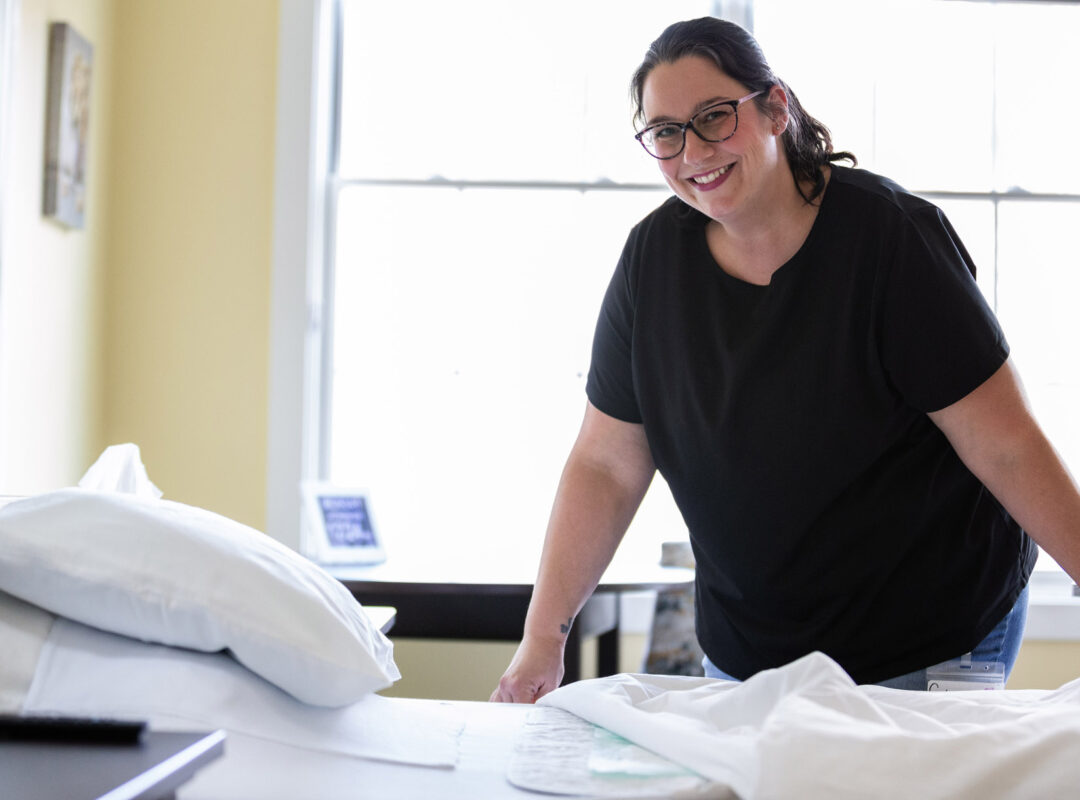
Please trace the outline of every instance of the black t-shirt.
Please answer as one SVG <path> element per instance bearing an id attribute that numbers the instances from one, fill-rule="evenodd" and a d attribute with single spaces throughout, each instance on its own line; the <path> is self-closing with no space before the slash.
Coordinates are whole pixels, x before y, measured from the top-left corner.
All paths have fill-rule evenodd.
<path id="1" fill-rule="evenodd" d="M 818 649 L 833 657 L 859 682 L 875 682 L 961 655 L 979 642 L 1011 607 L 1028 579 L 1037 552 L 1034 544 L 965 466 L 927 414 L 963 398 L 995 372 L 1009 355 L 1005 337 L 975 284 L 973 262 L 940 209 L 867 171 L 834 167 L 816 221 L 800 251 L 763 286 L 745 283 L 718 268 L 705 242 L 706 217 L 672 197 L 632 229 L 598 319 L 587 389 L 591 403 L 612 417 L 643 424 L 654 461 L 668 484 L 689 529 L 697 564 L 697 628 L 701 646 L 716 665 L 739 679 Z"/>

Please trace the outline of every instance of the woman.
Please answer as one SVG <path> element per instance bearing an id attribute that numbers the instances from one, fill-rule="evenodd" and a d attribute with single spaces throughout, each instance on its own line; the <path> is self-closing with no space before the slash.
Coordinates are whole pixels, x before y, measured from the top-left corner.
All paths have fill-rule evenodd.
<path id="1" fill-rule="evenodd" d="M 632 230 L 602 306 L 595 336 L 585 418 L 558 488 L 522 642 L 491 699 L 531 703 L 560 683 L 566 632 L 604 571 L 657 469 L 667 479 L 689 529 L 697 564 L 697 630 L 709 675 L 740 680 L 818 649 L 833 657 L 858 682 L 926 689 L 926 668 L 963 655 L 1013 666 L 1026 612 L 1026 585 L 1040 544 L 1075 578 L 1080 576 L 1080 492 L 1031 416 L 999 325 L 976 287 L 971 259 L 941 211 L 880 176 L 835 164 L 852 156 L 833 152 L 829 135 L 770 69 L 753 37 L 732 23 L 706 18 L 672 25 L 653 44 L 631 83 L 642 142 L 675 194 Z"/>

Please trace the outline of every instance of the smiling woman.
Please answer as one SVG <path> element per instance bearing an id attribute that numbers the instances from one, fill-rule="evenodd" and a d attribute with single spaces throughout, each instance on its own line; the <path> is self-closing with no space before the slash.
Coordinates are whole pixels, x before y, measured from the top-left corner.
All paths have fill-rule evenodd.
<path id="1" fill-rule="evenodd" d="M 805 238 L 816 215 L 816 205 L 805 202 L 815 187 L 808 181 L 805 186 L 791 180 L 794 170 L 787 161 L 783 134 L 789 130 L 788 93 L 776 82 L 751 94 L 759 99 L 742 112 L 742 125 L 732 124 L 730 135 L 715 140 L 699 135 L 685 138 L 674 156 L 660 159 L 660 171 L 676 196 L 717 223 L 708 227 L 709 244 L 718 262 L 730 273 L 754 283 L 768 285 L 773 269 L 789 260 Z M 647 119 L 671 118 L 666 109 L 694 109 L 713 104 L 717 96 L 734 97 L 752 87 L 729 75 L 710 58 L 682 54 L 690 45 L 674 40 L 665 51 L 655 47 L 656 58 L 646 79 L 633 85 L 639 113 Z M 766 213 L 786 216 L 793 224 L 783 227 L 784 236 L 778 236 L 776 229 L 763 230 L 759 222 Z M 768 233 L 749 248 L 737 241 L 752 235 L 754 229 Z M 731 111 L 737 124 L 739 111 Z M 776 80 L 767 75 L 762 82 Z M 790 125 L 794 133 L 800 126 Z"/>
<path id="2" fill-rule="evenodd" d="M 836 660 L 858 682 L 927 690 L 929 670 L 940 662 L 967 657 L 1008 677 L 1017 656 L 1038 540 L 1076 580 L 1080 575 L 1080 490 L 1052 449 L 1026 403 L 1004 333 L 974 281 L 975 265 L 943 212 L 882 175 L 838 165 L 827 130 L 803 111 L 790 88 L 773 74 L 753 37 L 732 22 L 705 17 L 671 24 L 650 46 L 633 83 L 640 117 L 676 142 L 658 164 L 674 195 L 632 228 L 601 306 L 586 387 L 589 405 L 558 487 L 521 644 L 491 698 L 532 703 L 560 684 L 567 627 L 604 572 L 655 472 L 664 477 L 688 526 L 696 563 L 696 626 L 708 676 L 743 680 L 820 650 Z M 703 137 L 684 120 L 753 92 L 761 92 L 726 137 Z"/>

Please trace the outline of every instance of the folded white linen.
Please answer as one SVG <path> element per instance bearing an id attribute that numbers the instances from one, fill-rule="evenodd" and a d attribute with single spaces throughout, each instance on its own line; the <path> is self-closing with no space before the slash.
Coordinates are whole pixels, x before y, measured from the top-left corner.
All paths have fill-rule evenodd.
<path id="1" fill-rule="evenodd" d="M 4 592 L 0 591 L 0 663 L 0 712 L 10 713 L 17 712 L 21 709 L 35 673 L 41 650 L 55 619 L 54 615 Z"/>
<path id="2" fill-rule="evenodd" d="M 741 684 L 701 678 L 623 675 L 570 684 L 540 699 L 540 704 L 562 708 L 734 790 L 742 798 L 826 797 L 831 798 L 1026 798 L 1070 795 L 1080 783 L 1080 761 L 1075 754 L 1080 737 L 1080 679 L 1052 692 L 916 692 L 856 686 L 834 661 L 816 652 L 781 668 L 762 672 Z"/>
<path id="3" fill-rule="evenodd" d="M 26 712 L 52 713 L 146 719 L 157 730 L 190 730 L 193 726 L 230 731 L 313 750 L 407 764 L 450 768 L 457 762 L 457 740 L 465 720 L 451 704 L 431 704 L 370 694 L 343 708 L 324 708 L 303 704 L 223 654 L 212 654 L 142 642 L 102 631 L 62 618 L 56 620 L 42 650 L 36 673 L 23 707 Z"/>

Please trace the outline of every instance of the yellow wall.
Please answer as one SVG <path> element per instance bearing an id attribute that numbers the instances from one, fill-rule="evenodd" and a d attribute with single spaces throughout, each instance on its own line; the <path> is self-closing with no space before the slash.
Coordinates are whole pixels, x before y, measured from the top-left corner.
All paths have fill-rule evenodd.
<path id="1" fill-rule="evenodd" d="M 109 231 L 109 252 L 103 440 L 138 442 L 152 479 L 170 498 L 205 507 L 260 528 L 264 527 L 271 237 L 277 41 L 277 4 L 268 0 L 188 0 L 168 2 L 118 0 L 116 19 L 116 71 L 111 202 L 114 222 Z"/>
<path id="2" fill-rule="evenodd" d="M 1067 642 L 1029 639 L 1024 642 L 1008 683 L 1009 689 L 1053 689 L 1080 677 L 1080 642 Z"/>
<path id="3" fill-rule="evenodd" d="M 106 444 L 129 441 L 139 444 L 151 477 L 169 498 L 203 506 L 261 528 L 265 527 L 269 303 L 278 8 L 274 0 L 22 0 L 14 97 L 14 130 L 2 260 L 0 493 L 34 493 L 74 483 Z M 87 224 L 83 231 L 65 231 L 40 216 L 47 28 L 51 20 L 70 22 L 94 47 Z"/>
<path id="4" fill-rule="evenodd" d="M 75 482 L 100 446 L 104 371 L 101 326 L 105 285 L 107 232 L 114 217 L 109 200 L 109 156 L 113 117 L 112 88 L 114 71 L 113 4 L 108 0 L 23 0 L 18 20 L 12 69 L 10 120 L 6 118 L 9 151 L 3 180 L 4 206 L 0 267 L 0 494 L 36 493 Z M 87 187 L 89 195 L 84 229 L 68 231 L 41 215 L 48 22 L 66 20 L 94 45 Z"/>
<path id="5" fill-rule="evenodd" d="M 0 280 L 0 493 L 32 493 L 74 483 L 105 444 L 132 440 L 140 445 L 151 477 L 169 497 L 205 507 L 264 528 L 272 203 L 278 7 L 273 0 L 22 0 L 12 109 L 10 173 L 4 176 L 5 212 Z M 88 181 L 90 196 L 86 229 L 66 232 L 40 217 L 47 25 L 50 20 L 70 21 L 95 47 Z M 513 652 L 512 644 L 469 645 L 403 640 L 397 648 L 404 678 L 390 693 L 481 699 L 489 694 Z M 1080 674 L 1080 644 L 1025 643 L 1010 687 L 1055 686 Z M 643 636 L 624 639 L 623 669 L 637 670 L 644 644 Z"/>

